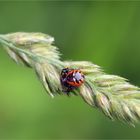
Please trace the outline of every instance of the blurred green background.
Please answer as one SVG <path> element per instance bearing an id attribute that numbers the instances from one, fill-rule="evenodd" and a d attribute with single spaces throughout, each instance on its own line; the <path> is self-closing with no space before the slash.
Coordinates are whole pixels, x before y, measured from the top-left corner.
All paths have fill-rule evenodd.
<path id="1" fill-rule="evenodd" d="M 62 54 L 62 60 L 88 60 L 103 67 L 107 73 L 120 75 L 129 79 L 134 84 L 140 86 L 140 62 L 139 64 L 140 56 L 140 2 L 83 2 L 49 1 L 48 2 L 42 1 L 38 2 L 36 1 L 8 2 L 0 1 L 0 34 L 19 31 L 30 32 L 41 32 L 49 34 L 55 37 L 55 45 L 58 46 Z M 140 125 L 136 125 L 136 128 L 124 124 L 119 122 L 112 122 L 97 110 L 90 107 L 79 97 L 68 98 L 64 96 L 59 96 L 53 99 L 46 94 L 35 74 L 31 69 L 17 65 L 12 61 L 10 59 L 2 48 L 0 48 L 0 139 L 129 139 L 140 138 Z"/>

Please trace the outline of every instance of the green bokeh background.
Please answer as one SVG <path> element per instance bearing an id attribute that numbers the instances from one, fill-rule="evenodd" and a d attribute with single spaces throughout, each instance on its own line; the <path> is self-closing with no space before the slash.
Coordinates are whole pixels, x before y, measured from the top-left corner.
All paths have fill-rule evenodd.
<path id="1" fill-rule="evenodd" d="M 8 2 L 0 1 L 0 32 L 1 34 L 20 31 L 29 32 L 41 32 L 49 34 L 55 37 L 55 45 L 57 45 L 61 51 L 63 60 L 87 60 L 99 65 L 108 73 L 115 74 L 128 78 L 133 84 L 140 86 L 140 62 L 139 64 L 140 56 L 140 2 L 83 2 L 49 1 L 48 2 L 42 1 L 38 2 L 36 1 Z M 2 48 L 0 48 L 0 139 L 80 139 L 116 139 L 122 138 L 128 139 L 140 138 L 140 125 L 136 125 L 136 128 L 117 122 L 112 122 L 96 109 L 90 107 L 79 97 L 68 98 L 64 96 L 59 96 L 53 99 L 46 94 L 41 84 L 35 75 L 34 71 L 28 68 L 16 65 L 8 56 Z"/>

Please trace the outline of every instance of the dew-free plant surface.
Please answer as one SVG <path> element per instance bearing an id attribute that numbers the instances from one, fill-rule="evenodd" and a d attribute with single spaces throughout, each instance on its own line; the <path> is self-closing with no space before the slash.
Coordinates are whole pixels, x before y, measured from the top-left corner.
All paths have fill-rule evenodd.
<path id="1" fill-rule="evenodd" d="M 63 91 L 60 79 L 60 74 L 62 69 L 66 67 L 78 69 L 82 71 L 85 76 L 85 81 L 83 85 L 76 89 L 71 92 L 70 95 L 73 96 L 77 95 L 83 98 L 84 101 L 92 107 L 95 107 L 99 109 L 108 117 L 113 120 L 116 119 L 126 122 L 134 126 L 134 123 L 140 120 L 140 88 L 129 83 L 127 79 L 114 75 L 106 74 L 99 66 L 87 61 L 62 61 L 60 57 L 61 56 L 59 52 L 57 47 L 53 45 L 54 38 L 48 35 L 41 33 L 30 33 L 18 32 L 4 35 L 0 35 L 0 43 L 12 59 L 18 64 L 24 65 L 34 70 L 45 89 L 48 94 L 53 97 L 57 95 L 68 95 Z"/>

